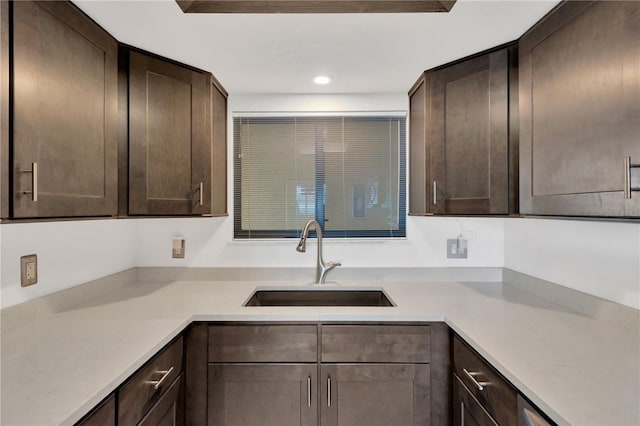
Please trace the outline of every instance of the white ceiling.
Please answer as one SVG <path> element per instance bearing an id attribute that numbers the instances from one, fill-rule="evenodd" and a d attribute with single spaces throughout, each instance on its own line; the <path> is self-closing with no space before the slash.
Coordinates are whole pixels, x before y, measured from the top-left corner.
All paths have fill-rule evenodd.
<path id="1" fill-rule="evenodd" d="M 458 1 L 450 13 L 414 14 L 232 14 L 184 14 L 173 0 L 118 1 L 94 0 L 74 1 L 84 11 L 120 41 L 212 72 L 230 93 L 356 93 L 407 92 L 422 71 L 517 38 L 555 5 L 559 0 Z M 334 80 L 328 86 L 316 86 L 311 79 L 318 74 L 327 74 Z"/>

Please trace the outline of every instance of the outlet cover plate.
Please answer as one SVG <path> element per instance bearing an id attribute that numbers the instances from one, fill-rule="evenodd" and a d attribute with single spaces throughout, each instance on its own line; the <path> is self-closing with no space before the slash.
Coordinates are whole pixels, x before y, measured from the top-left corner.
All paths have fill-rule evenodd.
<path id="1" fill-rule="evenodd" d="M 37 271 L 37 254 L 31 254 L 20 257 L 21 267 L 21 286 L 26 287 L 37 283 L 38 276 Z"/>
<path id="2" fill-rule="evenodd" d="M 185 240 L 183 239 L 173 239 L 172 246 L 172 258 L 184 258 L 185 256 Z"/>
<path id="3" fill-rule="evenodd" d="M 468 247 L 467 240 L 462 238 L 456 239 L 447 239 L 447 258 L 452 258 L 463 259 L 467 258 L 468 251 Z"/>

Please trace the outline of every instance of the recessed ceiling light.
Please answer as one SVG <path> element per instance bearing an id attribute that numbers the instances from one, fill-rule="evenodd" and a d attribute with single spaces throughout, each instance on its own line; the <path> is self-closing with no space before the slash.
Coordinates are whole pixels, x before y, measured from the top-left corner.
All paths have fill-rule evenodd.
<path id="1" fill-rule="evenodd" d="M 313 83 L 320 85 L 324 85 L 328 84 L 331 80 L 330 77 L 326 76 L 319 75 L 319 76 L 314 77 L 313 81 L 315 82 Z"/>

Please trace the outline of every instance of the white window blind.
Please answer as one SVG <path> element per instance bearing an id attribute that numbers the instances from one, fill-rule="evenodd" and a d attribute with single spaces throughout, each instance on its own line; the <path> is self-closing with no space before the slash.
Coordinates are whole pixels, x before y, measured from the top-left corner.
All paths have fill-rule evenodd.
<path id="1" fill-rule="evenodd" d="M 404 237 L 406 186 L 405 146 L 406 132 L 404 116 L 281 116 L 234 116 L 234 238 L 268 238 L 297 236 L 306 222 L 313 218 L 323 225 L 324 234 L 328 237 Z"/>

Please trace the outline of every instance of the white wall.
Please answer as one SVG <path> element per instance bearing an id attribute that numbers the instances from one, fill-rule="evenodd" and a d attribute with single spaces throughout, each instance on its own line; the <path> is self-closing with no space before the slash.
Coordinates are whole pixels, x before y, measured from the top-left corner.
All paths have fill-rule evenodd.
<path id="1" fill-rule="evenodd" d="M 504 263 L 505 267 L 622 304 L 635 308 L 640 310 L 640 223 L 632 223 L 537 219 L 528 218 L 504 220 Z"/>
<path id="2" fill-rule="evenodd" d="M 326 241 L 325 259 L 342 261 L 345 267 L 440 267 L 444 266 L 481 267 L 506 267 L 629 306 L 640 309 L 640 224 L 584 221 L 528 219 L 407 217 L 407 239 L 387 240 Z M 268 267 L 313 267 L 315 260 L 315 246 L 303 254 L 294 251 L 295 241 L 233 241 L 232 199 L 229 199 L 230 217 L 211 218 L 103 220 L 10 224 L 0 225 L 1 306 L 6 307 L 135 266 Z M 286 96 L 264 95 L 236 95 L 229 98 L 229 111 L 407 111 L 406 94 L 375 94 L 370 95 L 298 95 Z M 19 257 L 30 253 L 37 253 L 39 260 L 39 284 L 21 289 L 19 282 Z M 469 259 L 446 259 L 446 240 L 461 233 L 469 239 Z M 175 237 L 186 238 L 186 259 L 171 259 L 171 240 Z M 233 169 L 229 167 L 228 194 L 233 194 Z M 229 132 L 229 147 L 232 147 L 232 132 Z M 230 165 L 232 149 L 228 149 Z"/>
<path id="3" fill-rule="evenodd" d="M 325 240 L 325 260 L 340 260 L 345 267 L 364 267 L 368 266 L 393 267 L 477 266 L 500 267 L 503 263 L 503 219 L 407 217 L 407 238 L 400 240 L 359 240 L 355 241 Z M 213 266 L 312 267 L 315 263 L 315 249 L 311 247 L 304 255 L 295 251 L 295 241 L 289 239 L 277 241 L 233 241 L 233 201 L 228 199 L 230 216 L 226 218 L 194 219 L 146 219 L 138 222 L 139 244 L 137 266 Z M 233 164 L 233 130 L 232 116 L 234 112 L 343 112 L 408 111 L 408 99 L 405 93 L 383 93 L 378 94 L 344 95 L 230 95 L 229 102 L 228 164 Z M 457 238 L 462 230 L 469 239 L 469 259 L 446 259 L 446 238 Z M 186 259 L 171 259 L 171 239 L 175 237 L 186 238 Z M 228 193 L 233 195 L 233 167 L 228 168 Z"/>
<path id="4" fill-rule="evenodd" d="M 1 248 L 0 255 L 2 268 L 0 277 L 1 307 L 7 307 L 130 268 L 135 267 L 136 243 L 136 226 L 134 220 L 114 220 L 107 219 L 76 221 L 31 223 L 13 223 L 0 225 Z M 36 253 L 38 257 L 38 284 L 23 289 L 20 285 L 20 256 Z"/>

